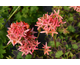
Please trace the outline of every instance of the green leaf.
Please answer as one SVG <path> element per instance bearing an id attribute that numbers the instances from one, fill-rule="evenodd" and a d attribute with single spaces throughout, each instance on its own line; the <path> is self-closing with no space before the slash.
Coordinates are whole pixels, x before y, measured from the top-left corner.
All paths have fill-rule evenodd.
<path id="1" fill-rule="evenodd" d="M 22 52 L 19 52 L 17 56 L 17 59 L 23 59 L 22 54 Z"/>
<path id="2" fill-rule="evenodd" d="M 49 52 L 50 56 L 53 52 L 51 51 Z"/>
<path id="3" fill-rule="evenodd" d="M 74 20 L 73 17 L 69 17 L 68 21 L 73 21 Z"/>
<path id="4" fill-rule="evenodd" d="M 32 57 L 33 56 L 29 54 L 27 55 L 26 55 L 25 59 L 31 59 Z"/>
<path id="5" fill-rule="evenodd" d="M 22 13 L 24 14 L 28 13 L 29 9 L 30 6 L 24 6 L 23 10 L 22 8 Z"/>
<path id="6" fill-rule="evenodd" d="M 78 24 L 78 27 L 80 27 L 80 21 Z"/>
<path id="7" fill-rule="evenodd" d="M 26 18 L 22 17 L 21 19 L 30 25 L 32 21 L 32 18 L 28 17 Z"/>
<path id="8" fill-rule="evenodd" d="M 56 58 L 61 58 L 59 57 L 63 55 L 63 52 L 61 51 L 57 51 L 55 55 Z"/>
<path id="9" fill-rule="evenodd" d="M 54 41 L 50 41 L 48 44 L 48 46 L 56 47 L 55 46 Z"/>
<path id="10" fill-rule="evenodd" d="M 63 39 L 63 36 L 59 36 L 60 39 Z"/>
<path id="11" fill-rule="evenodd" d="M 73 44 L 72 47 L 74 49 L 78 49 L 78 48 L 77 44 Z"/>
<path id="12" fill-rule="evenodd" d="M 1 54 L 6 53 L 5 50 L 1 49 L 0 50 L 0 54 L 3 53 Z"/>
<path id="13" fill-rule="evenodd" d="M 4 19 L 5 18 L 0 18 L 0 29 L 3 27 Z"/>
<path id="14" fill-rule="evenodd" d="M 36 6 L 31 6 L 31 10 L 32 12 L 38 10 L 38 7 Z"/>
<path id="15" fill-rule="evenodd" d="M 66 52 L 65 55 L 67 56 L 69 53 L 70 52 Z"/>
<path id="16" fill-rule="evenodd" d="M 4 47 L 0 42 L 0 59 L 4 57 L 3 54 L 7 52 L 3 49 Z"/>
<path id="17" fill-rule="evenodd" d="M 48 46 L 50 46 L 55 47 L 55 45 L 54 41 L 50 41 L 48 44 Z M 56 46 L 57 48 L 60 44 L 60 42 L 56 42 Z"/>
<path id="18" fill-rule="evenodd" d="M 70 52 L 66 52 L 65 55 L 68 57 L 73 57 L 73 56 L 72 52 L 68 51 Z"/>
<path id="19" fill-rule="evenodd" d="M 24 6 L 24 8 L 22 10 L 22 16 L 26 18 L 28 17 L 29 7 L 31 6 Z"/>
<path id="20" fill-rule="evenodd" d="M 12 9 L 10 13 L 11 14 L 18 6 L 12 6 Z"/>
<path id="21" fill-rule="evenodd" d="M 71 32 L 75 32 L 75 28 L 71 25 L 69 27 L 68 25 L 68 30 Z"/>
<path id="22" fill-rule="evenodd" d="M 72 51 L 71 53 L 70 51 L 70 56 L 73 57 Z"/>
<path id="23" fill-rule="evenodd" d="M 30 9 L 30 14 L 35 13 L 36 13 L 36 12 L 38 9 L 38 7 L 36 6 L 31 6 Z"/>
<path id="24" fill-rule="evenodd" d="M 21 21 L 22 16 L 20 12 L 19 11 L 16 15 L 15 13 L 15 18 L 14 19 L 18 21 Z"/>
<path id="25" fill-rule="evenodd" d="M 75 35 L 75 39 L 76 38 L 80 35 L 76 34 L 78 35 Z"/>
<path id="26" fill-rule="evenodd" d="M 9 12 L 9 8 L 10 10 L 9 6 L 0 6 L 0 15 L 5 18 L 8 18 Z"/>
<path id="27" fill-rule="evenodd" d="M 71 9 L 67 6 L 62 7 L 66 10 L 67 10 Z"/>
<path id="28" fill-rule="evenodd" d="M 56 42 L 56 46 L 57 48 L 60 44 L 60 42 Z"/>
<path id="29" fill-rule="evenodd" d="M 7 32 L 6 28 L 2 28 L 4 29 L 0 30 L 0 38 L 2 43 L 6 43 L 7 39 L 8 39 L 6 35 L 7 35 L 7 34 L 6 30 Z"/>
<path id="30" fill-rule="evenodd" d="M 13 46 L 11 42 L 8 44 L 9 46 L 5 48 L 9 50 L 13 47 Z"/>

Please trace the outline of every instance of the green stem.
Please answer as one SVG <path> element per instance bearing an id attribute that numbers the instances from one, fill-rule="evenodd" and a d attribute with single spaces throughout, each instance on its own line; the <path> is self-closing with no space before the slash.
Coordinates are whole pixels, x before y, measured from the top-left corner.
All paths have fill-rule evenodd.
<path id="1" fill-rule="evenodd" d="M 37 49 L 40 50 L 45 50 L 43 49 Z"/>
<path id="2" fill-rule="evenodd" d="M 47 59 L 48 59 L 48 55 L 46 54 Z"/>
<path id="3" fill-rule="evenodd" d="M 41 28 L 38 32 L 38 35 L 36 40 L 38 40 L 38 38 L 40 34 Z"/>
<path id="4" fill-rule="evenodd" d="M 10 16 L 7 20 L 6 22 L 7 24 L 7 22 L 16 12 L 20 6 L 19 5 L 16 9 Z"/>
<path id="5" fill-rule="evenodd" d="M 8 45 L 3 48 L 4 49 L 8 47 L 8 46 L 12 44 L 10 42 Z"/>
<path id="6" fill-rule="evenodd" d="M 56 47 L 56 42 L 54 37 L 53 35 L 53 39 L 55 44 L 55 49 Z"/>
<path id="7" fill-rule="evenodd" d="M 4 25 L 1 29 L 3 28 L 8 21 L 16 12 L 20 6 L 19 5 L 13 13 L 12 13 L 4 24 Z"/>

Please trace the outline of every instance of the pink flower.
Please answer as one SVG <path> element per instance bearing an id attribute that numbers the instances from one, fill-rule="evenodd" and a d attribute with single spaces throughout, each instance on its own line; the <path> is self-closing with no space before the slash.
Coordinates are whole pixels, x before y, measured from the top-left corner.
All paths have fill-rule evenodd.
<path id="1" fill-rule="evenodd" d="M 71 6 L 68 8 L 72 8 L 78 12 L 80 12 L 80 6 Z"/>
<path id="2" fill-rule="evenodd" d="M 54 9 L 54 15 L 52 12 L 49 16 L 48 13 L 44 15 L 43 16 L 43 17 L 38 18 L 38 21 L 37 21 L 35 26 L 39 27 L 36 29 L 39 30 L 42 28 L 44 31 L 39 32 L 42 33 L 46 33 L 48 36 L 49 32 L 52 36 L 52 38 L 54 34 L 58 34 L 57 30 L 56 32 L 57 28 L 57 27 L 61 26 L 59 25 L 64 23 L 66 22 L 62 22 L 62 18 L 63 19 L 59 14 L 59 9 L 57 13 Z"/>
<path id="3" fill-rule="evenodd" d="M 45 54 L 49 55 L 48 51 L 49 52 L 52 51 L 48 49 L 52 47 L 47 46 L 47 41 L 45 45 L 42 46 L 45 46 L 41 48 L 44 48 L 44 56 Z"/>
<path id="4" fill-rule="evenodd" d="M 10 42 L 13 44 L 14 47 L 18 42 L 20 45 L 18 49 L 19 51 L 23 52 L 22 55 L 26 54 L 24 55 L 26 55 L 30 53 L 31 54 L 35 51 L 33 50 L 37 50 L 39 49 L 35 47 L 39 47 L 37 46 L 41 43 L 36 40 L 34 39 L 38 38 L 33 35 L 37 32 L 33 31 L 33 27 L 32 29 L 30 29 L 28 24 L 24 22 L 21 21 L 21 22 L 12 23 L 10 27 L 11 28 L 7 28 L 10 29 L 6 32 L 8 32 L 7 37 L 10 39 L 8 43 L 7 42 L 7 46 Z"/>
<path id="5" fill-rule="evenodd" d="M 8 33 L 7 37 L 11 40 L 7 43 L 10 44 L 8 43 L 12 42 L 13 46 L 18 43 L 22 45 L 21 41 L 20 43 L 21 38 L 25 36 L 24 34 L 24 30 L 25 32 L 26 30 L 29 26 L 29 25 L 24 23 L 24 22 L 21 21 L 21 22 L 12 23 L 10 27 L 11 28 L 7 28 L 10 30 L 7 31 Z"/>
<path id="6" fill-rule="evenodd" d="M 59 15 L 59 11 L 60 11 L 59 9 L 57 13 L 54 9 L 54 15 L 57 16 L 55 17 L 60 19 L 58 20 L 64 19 Z"/>
<path id="7" fill-rule="evenodd" d="M 11 42 L 13 45 L 14 47 L 15 45 L 16 44 L 18 43 L 22 45 L 21 41 L 16 39 L 11 39 L 7 34 L 7 36 L 10 40 L 7 44 L 7 45 Z"/>
<path id="8" fill-rule="evenodd" d="M 27 44 L 23 44 L 25 45 L 19 46 L 18 50 L 22 52 L 23 52 L 22 55 L 23 57 L 24 53 L 26 55 L 30 53 L 31 54 L 32 54 L 31 50 L 32 49 L 28 47 Z"/>
<path id="9" fill-rule="evenodd" d="M 30 53 L 31 54 L 35 51 L 33 50 L 37 50 L 39 49 L 35 47 L 39 47 L 37 46 L 41 43 L 36 40 L 34 39 L 38 38 L 33 35 L 35 32 L 34 33 L 33 29 L 30 29 L 29 31 L 25 33 L 27 35 L 23 38 L 22 43 L 24 45 L 19 46 L 18 50 L 24 53 L 22 55 L 26 54 L 24 55 L 26 55 Z"/>
<path id="10" fill-rule="evenodd" d="M 24 55 L 26 55 L 30 53 L 31 54 L 35 51 L 33 50 L 38 50 L 38 48 L 35 48 L 41 43 L 37 41 L 33 40 L 35 39 L 30 39 L 26 40 L 27 39 L 23 40 L 22 41 L 23 45 L 19 46 L 18 50 L 24 53 L 22 55 L 26 54 Z"/>

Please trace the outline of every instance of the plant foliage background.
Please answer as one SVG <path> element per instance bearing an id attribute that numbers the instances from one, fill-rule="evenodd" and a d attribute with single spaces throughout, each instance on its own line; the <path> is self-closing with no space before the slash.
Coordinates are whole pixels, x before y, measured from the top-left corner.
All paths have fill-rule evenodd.
<path id="1" fill-rule="evenodd" d="M 22 52 L 17 51 L 17 46 L 18 46 L 17 44 L 14 48 L 12 45 L 12 44 L 7 45 L 7 43 L 9 39 L 6 37 L 7 33 L 7 29 L 10 25 L 12 23 L 18 21 L 18 22 L 23 21 L 27 23 L 32 27 L 34 27 L 34 30 L 37 31 L 37 27 L 33 26 L 36 24 L 37 20 L 37 18 L 44 16 L 42 15 L 46 13 L 48 13 L 44 11 L 42 6 L 20 6 L 13 16 L 8 20 L 8 19 L 16 9 L 19 6 L 0 6 L 0 59 L 15 59 L 13 58 L 18 59 L 39 59 L 37 58 L 42 59 L 47 59 L 45 58 L 50 59 L 80 59 L 80 12 L 77 12 L 72 9 L 74 8 L 69 8 L 69 6 L 54 6 L 52 7 L 52 11 L 54 10 L 58 11 L 56 10 L 60 9 L 60 14 L 63 18 L 63 21 L 66 21 L 66 24 L 63 25 L 63 27 L 58 28 L 58 33 L 60 34 L 56 35 L 56 40 L 57 44 L 56 42 L 57 49 L 55 49 L 54 40 L 53 42 L 52 37 L 48 36 L 45 34 L 40 34 L 39 38 L 38 39 L 39 42 L 41 42 L 41 45 L 38 46 L 40 49 L 42 46 L 43 43 L 44 44 L 46 40 L 48 42 L 48 46 L 51 46 L 52 47 L 52 51 L 51 51 L 49 56 L 44 55 L 43 52 L 44 51 L 38 50 L 34 51 L 33 55 L 28 54 L 28 55 L 21 56 Z M 37 36 L 37 34 L 34 35 Z M 51 13 L 50 11 L 49 14 Z"/>

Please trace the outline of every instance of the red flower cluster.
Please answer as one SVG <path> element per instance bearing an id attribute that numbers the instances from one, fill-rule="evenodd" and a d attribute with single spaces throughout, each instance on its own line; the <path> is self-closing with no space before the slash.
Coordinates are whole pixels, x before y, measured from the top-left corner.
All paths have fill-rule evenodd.
<path id="1" fill-rule="evenodd" d="M 35 23 L 38 25 L 34 25 L 39 27 L 36 29 L 40 30 L 38 29 L 43 28 L 45 30 L 40 32 L 41 33 L 46 33 L 48 35 L 50 33 L 51 33 L 53 38 L 53 34 L 58 34 L 58 32 L 56 32 L 57 27 L 61 26 L 59 25 L 64 23 L 66 22 L 62 22 L 62 18 L 59 14 L 59 9 L 57 13 L 54 9 L 54 15 L 52 12 L 49 16 L 48 13 L 44 15 L 42 15 L 44 16 L 37 19 L 39 20 Z"/>
<path id="2" fill-rule="evenodd" d="M 38 37 L 36 37 L 35 38 L 34 33 L 37 33 L 33 31 L 33 27 L 32 29 L 29 29 L 29 25 L 26 23 L 21 21 L 21 22 L 12 23 L 10 27 L 11 28 L 7 28 L 10 30 L 7 31 L 8 33 L 7 37 L 11 40 L 6 44 L 10 44 L 8 43 L 12 42 L 13 46 L 18 43 L 22 46 L 19 46 L 18 50 L 22 52 L 23 52 L 22 55 L 25 54 L 26 55 L 30 53 L 31 55 L 34 51 L 35 50 L 39 49 L 35 47 L 39 46 L 37 45 L 41 43 L 39 42 L 34 40 Z"/>
<path id="3" fill-rule="evenodd" d="M 80 6 L 70 6 L 70 8 L 74 7 L 72 8 L 78 12 L 80 12 Z"/>

